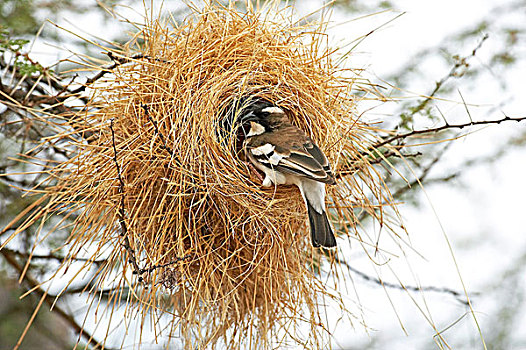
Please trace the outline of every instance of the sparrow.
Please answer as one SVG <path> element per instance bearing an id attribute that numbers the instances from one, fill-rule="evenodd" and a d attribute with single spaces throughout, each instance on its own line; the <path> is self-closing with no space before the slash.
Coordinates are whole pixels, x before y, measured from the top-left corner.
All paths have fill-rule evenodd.
<path id="1" fill-rule="evenodd" d="M 282 185 L 297 185 L 306 204 L 309 219 L 312 243 L 313 247 L 323 247 L 330 248 L 336 246 L 336 240 L 325 210 L 325 184 L 332 185 L 336 183 L 327 158 L 320 149 L 304 131 L 292 124 L 284 110 L 272 103 L 261 99 L 247 103 L 240 113 L 238 122 L 242 127 L 244 134 L 243 146 L 246 157 L 253 166 L 265 174 L 262 187 Z"/>

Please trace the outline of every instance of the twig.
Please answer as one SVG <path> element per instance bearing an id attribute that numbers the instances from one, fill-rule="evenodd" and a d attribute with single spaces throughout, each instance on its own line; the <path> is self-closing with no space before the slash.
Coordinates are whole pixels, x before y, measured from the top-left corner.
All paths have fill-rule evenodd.
<path id="1" fill-rule="evenodd" d="M 398 198 L 406 192 L 412 188 L 417 187 L 422 184 L 423 184 L 432 169 L 440 160 L 447 150 L 451 147 L 452 143 L 447 143 L 433 158 L 422 170 L 421 174 L 411 182 L 400 188 L 391 194 L 393 198 Z"/>
<path id="2" fill-rule="evenodd" d="M 117 155 L 117 151 L 115 141 L 115 135 L 113 125 L 114 121 L 112 118 L 110 121 L 110 128 L 112 136 L 112 144 L 114 152 L 114 161 L 117 169 L 119 184 L 120 203 L 119 212 L 119 222 L 121 227 L 121 231 L 120 236 L 123 237 L 124 241 L 123 245 L 127 251 L 129 256 L 127 261 L 132 264 L 134 270 L 134 274 L 139 274 L 139 282 L 142 282 L 142 277 L 139 273 L 141 270 L 136 260 L 134 250 L 131 248 L 129 239 L 127 226 L 125 220 L 125 186 L 124 182 L 122 178 L 121 169 L 118 162 Z"/>
<path id="3" fill-rule="evenodd" d="M 371 282 L 378 285 L 393 289 L 397 289 L 401 290 L 417 292 L 434 292 L 438 293 L 449 294 L 453 296 L 462 303 L 467 305 L 467 302 L 462 299 L 465 294 L 448 288 L 443 287 L 429 286 L 424 286 L 420 287 L 408 285 L 396 284 L 384 281 L 376 277 L 371 276 L 351 266 L 348 262 L 341 259 L 337 257 L 334 257 L 334 261 L 339 264 L 344 266 L 350 271 L 354 273 L 364 280 Z"/>
<path id="4" fill-rule="evenodd" d="M 153 272 L 155 270 L 159 268 L 163 268 L 174 264 L 178 262 L 186 260 L 190 258 L 191 256 L 192 255 L 188 254 L 182 257 L 178 257 L 174 260 L 167 263 L 154 265 L 152 267 L 146 268 L 141 269 L 140 272 L 141 274 Z"/>
<path id="5" fill-rule="evenodd" d="M 414 116 L 417 113 L 426 107 L 428 103 L 429 103 L 442 87 L 450 78 L 459 76 L 458 69 L 462 67 L 467 67 L 468 65 L 467 61 L 476 55 L 477 51 L 481 48 L 483 44 L 489 37 L 486 33 L 481 40 L 468 56 L 457 58 L 456 62 L 447 75 L 435 83 L 435 86 L 431 93 L 415 107 L 411 109 L 410 115 Z"/>
<path id="6" fill-rule="evenodd" d="M 128 253 L 129 257 L 128 261 L 133 265 L 133 273 L 139 276 L 137 281 L 142 282 L 144 281 L 143 274 L 151 272 L 159 268 L 169 266 L 190 258 L 190 254 L 183 257 L 177 257 L 176 259 L 164 264 L 154 265 L 150 267 L 140 268 L 135 257 L 135 253 L 130 244 L 128 231 L 125 219 L 125 193 L 124 189 L 125 185 L 122 178 L 121 169 L 118 162 L 117 155 L 117 151 L 115 141 L 115 134 L 113 126 L 114 120 L 110 119 L 110 127 L 112 135 L 112 143 L 114 154 L 114 162 L 115 162 L 118 174 L 120 199 L 119 216 L 119 220 L 121 228 L 121 237 L 123 237 L 124 241 L 123 245 Z M 144 104 L 143 107 L 147 113 L 147 108 Z M 165 144 L 165 149 L 170 150 Z M 156 129 L 158 131 L 157 126 Z"/>
<path id="7" fill-rule="evenodd" d="M 61 292 L 60 295 L 49 295 L 52 297 L 56 298 L 63 295 L 68 294 L 77 294 L 82 293 L 95 287 L 92 282 L 73 288 L 69 288 Z M 129 292 L 129 287 L 118 287 L 116 288 L 98 289 L 94 292 L 98 297 L 115 293 L 119 293 L 119 295 L 123 295 L 124 291 Z M 126 303 L 126 297 L 121 297 L 121 300 L 124 300 Z"/>
<path id="8" fill-rule="evenodd" d="M 9 254 L 15 255 L 19 257 L 26 258 L 46 260 L 55 260 L 60 262 L 69 257 L 58 256 L 51 254 L 31 254 L 22 252 L 4 247 L 3 250 L 6 250 Z M 107 259 L 96 260 L 92 260 L 88 258 L 71 257 L 71 260 L 81 262 L 90 262 L 98 265 L 107 263 Z M 10 228 L 10 230 L 15 230 L 18 228 Z"/>
<path id="9" fill-rule="evenodd" d="M 105 54 L 114 62 L 110 65 L 104 68 L 98 73 L 94 76 L 90 78 L 89 77 L 83 85 L 69 93 L 74 94 L 78 94 L 84 91 L 87 87 L 103 77 L 103 76 L 112 71 L 119 66 L 129 62 L 135 59 L 139 59 L 146 58 L 151 59 L 151 57 L 146 55 L 138 54 L 131 57 L 119 57 L 115 56 L 115 54 L 110 51 Z"/>
<path id="10" fill-rule="evenodd" d="M 41 284 L 35 279 L 31 275 L 30 273 L 26 272 L 23 279 L 29 284 L 30 288 L 42 298 L 43 296 L 45 303 L 52 307 L 52 312 L 54 312 L 67 322 L 70 326 L 78 335 L 86 340 L 88 344 L 94 344 L 94 350 L 99 348 L 109 350 L 111 350 L 102 344 L 102 342 L 96 340 L 95 337 L 78 324 L 74 317 L 69 314 L 58 305 L 55 302 L 55 298 L 49 295 L 41 288 Z M 7 250 L 3 249 L 0 252 L 4 257 L 7 263 L 20 273 L 24 273 L 24 267 L 18 263 L 18 262 Z"/>
<path id="11" fill-rule="evenodd" d="M 408 153 L 404 154 L 390 150 L 387 150 L 382 156 L 378 156 L 372 160 L 369 160 L 367 164 L 370 165 L 378 164 L 386 159 L 391 157 L 404 159 L 417 157 L 422 156 L 421 152 Z M 359 161 L 354 162 L 351 164 L 345 165 L 338 170 L 336 175 L 337 179 L 343 177 L 360 169 L 359 163 L 363 163 L 364 161 L 357 160 Z M 364 153 L 359 154 L 363 157 L 369 157 L 371 154 Z"/>
<path id="12" fill-rule="evenodd" d="M 174 150 L 167 145 L 166 140 L 163 135 L 160 131 L 157 123 L 151 116 L 149 112 L 149 107 L 145 104 L 141 104 L 141 108 L 143 109 L 145 114 L 148 119 L 152 124 L 154 127 L 155 132 L 159 137 L 160 138 L 162 143 L 161 147 L 171 155 L 175 157 L 176 158 Z"/>
<path id="13" fill-rule="evenodd" d="M 152 118 L 149 112 L 149 107 L 145 104 L 141 104 L 142 109 L 143 109 L 145 114 L 148 119 L 152 124 L 154 127 L 155 132 L 159 137 L 160 138 L 162 143 L 161 146 L 165 151 L 169 153 L 178 165 L 182 165 L 181 161 L 172 148 L 167 145 L 166 139 L 163 134 L 159 130 L 157 122 Z"/>
<path id="14" fill-rule="evenodd" d="M 484 125 L 495 124 L 499 124 L 506 121 L 514 121 L 518 122 L 526 120 L 526 116 L 524 117 L 512 118 L 506 115 L 504 118 L 496 120 L 476 121 L 470 121 L 469 123 L 457 124 L 450 124 L 446 122 L 445 124 L 439 127 L 427 129 L 419 130 L 413 130 L 409 132 L 395 135 L 391 137 L 372 145 L 369 149 L 376 149 L 397 140 L 405 139 L 413 136 L 420 135 L 435 133 L 448 129 L 452 129 L 456 128 L 461 129 L 471 126 Z"/>

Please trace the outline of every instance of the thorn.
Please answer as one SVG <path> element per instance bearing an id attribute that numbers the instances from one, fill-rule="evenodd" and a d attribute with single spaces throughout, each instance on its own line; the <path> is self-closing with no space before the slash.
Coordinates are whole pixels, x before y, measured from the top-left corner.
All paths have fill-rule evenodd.
<path id="1" fill-rule="evenodd" d="M 461 89 L 457 89 L 458 92 L 461 98 L 464 105 L 466 111 L 470 120 L 470 123 L 473 124 L 473 120 L 471 116 L 470 112 L 466 103 L 460 90 Z"/>

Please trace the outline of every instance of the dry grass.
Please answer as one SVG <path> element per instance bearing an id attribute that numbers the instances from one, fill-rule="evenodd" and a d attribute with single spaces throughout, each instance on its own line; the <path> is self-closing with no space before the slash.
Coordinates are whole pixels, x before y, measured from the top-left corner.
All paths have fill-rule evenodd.
<path id="1" fill-rule="evenodd" d="M 263 97 L 294 113 L 294 123 L 306 131 L 324 151 L 338 176 L 338 185 L 328 188 L 328 207 L 339 236 L 357 237 L 357 221 L 353 209 L 360 208 L 379 218 L 381 210 L 367 199 L 375 197 L 375 203 L 390 203 L 389 196 L 363 155 L 373 139 L 372 130 L 356 117 L 353 85 L 356 79 L 355 71 L 342 69 L 334 64 L 339 52 L 327 47 L 322 25 L 301 26 L 287 21 L 285 13 L 280 11 L 273 19 L 255 11 L 241 12 L 215 4 L 194 13 L 178 26 L 155 22 L 146 24 L 130 43 L 114 54 L 126 61 L 90 86 L 90 103 L 77 117 L 74 132 L 50 116 L 48 122 L 61 130 L 54 139 L 76 150 L 74 156 L 50 170 L 50 183 L 44 195 L 48 204 L 34 213 L 31 220 L 66 213 L 73 218 L 68 245 L 68 264 L 87 251 L 93 261 L 103 256 L 108 262 L 99 268 L 95 282 L 101 286 L 131 287 L 132 292 L 126 297 L 128 318 L 137 313 L 144 318 L 170 318 L 170 325 L 161 333 L 183 338 L 186 349 L 213 347 L 222 338 L 229 348 L 266 348 L 283 339 L 292 339 L 308 348 L 324 348 L 330 335 L 323 325 L 324 300 L 332 300 L 345 310 L 341 297 L 325 286 L 318 271 L 332 267 L 322 262 L 335 254 L 312 249 L 309 239 L 306 212 L 298 190 L 295 186 L 262 189 L 260 180 L 236 153 L 231 139 L 222 140 L 217 131 L 222 116 L 237 98 L 248 95 Z M 310 325 L 310 335 L 302 337 L 294 334 L 301 322 Z M 145 283 L 139 283 L 134 263 L 150 272 L 144 273 Z M 122 291 L 115 290 L 109 300 L 120 300 Z M 90 135 L 87 142 L 79 134 Z"/>

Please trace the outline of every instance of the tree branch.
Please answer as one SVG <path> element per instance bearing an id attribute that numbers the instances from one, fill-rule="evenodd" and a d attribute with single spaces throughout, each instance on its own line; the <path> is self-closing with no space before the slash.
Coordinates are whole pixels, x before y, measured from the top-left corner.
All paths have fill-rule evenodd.
<path id="1" fill-rule="evenodd" d="M 53 307 L 51 311 L 59 315 L 64 321 L 70 325 L 70 326 L 80 338 L 84 338 L 88 344 L 93 344 L 95 349 L 102 349 L 111 350 L 101 342 L 96 340 L 92 334 L 85 330 L 82 326 L 78 324 L 74 317 L 69 314 L 58 305 L 55 302 L 55 298 L 49 295 L 41 288 L 41 284 L 27 272 L 24 274 L 24 281 L 29 284 L 31 290 L 42 298 L 51 307 Z M 21 274 L 24 272 L 24 267 L 5 249 L 0 251 L 8 264 Z"/>
<path id="2" fill-rule="evenodd" d="M 187 259 L 191 257 L 191 255 L 187 255 L 183 257 L 179 257 L 167 263 L 154 265 L 150 267 L 140 268 L 137 262 L 134 249 L 130 246 L 129 234 L 125 219 L 125 193 L 124 189 L 125 187 L 117 157 L 117 151 L 115 141 L 115 134 L 113 126 L 114 120 L 110 119 L 110 126 L 112 137 L 112 143 L 114 154 L 114 161 L 117 169 L 119 184 L 120 204 L 118 215 L 119 215 L 119 220 L 121 227 L 121 237 L 123 237 L 124 241 L 123 245 L 128 254 L 128 262 L 132 264 L 133 268 L 133 273 L 138 275 L 139 282 L 143 282 L 143 274 L 151 272 L 159 268 L 166 267 Z M 172 150 L 165 144 L 164 146 L 167 151 Z M 147 106 L 143 105 L 145 112 L 148 113 Z M 154 124 L 156 132 L 159 131 L 155 123 Z M 153 120 L 148 117 L 153 123 Z M 162 137 L 162 134 L 158 134 Z M 164 138 L 162 138 L 163 142 L 164 142 Z"/>
<path id="3" fill-rule="evenodd" d="M 463 67 L 468 67 L 467 61 L 471 58 L 475 56 L 478 50 L 482 47 L 483 43 L 490 37 L 486 34 L 468 56 L 463 57 L 453 56 L 457 59 L 455 63 L 447 75 L 435 83 L 435 87 L 430 94 L 415 107 L 411 109 L 411 115 L 414 115 L 426 107 L 427 105 L 433 98 L 447 81 L 451 78 L 460 76 L 458 70 Z"/>
<path id="4" fill-rule="evenodd" d="M 387 150 L 386 152 L 367 162 L 368 165 L 372 165 L 381 163 L 383 161 L 388 158 L 398 158 L 405 159 L 410 158 L 414 158 L 424 155 L 420 152 L 402 154 L 391 150 Z M 358 164 L 366 161 L 357 161 L 351 164 L 347 164 L 338 169 L 336 174 L 336 178 L 341 178 L 358 170 L 362 167 Z M 370 154 L 363 153 L 362 156 L 365 157 L 370 157 Z"/>
<path id="5" fill-rule="evenodd" d="M 10 254 L 15 255 L 19 257 L 27 259 L 28 258 L 34 259 L 49 260 L 54 260 L 58 262 L 62 262 L 66 257 L 58 256 L 51 254 L 31 254 L 22 252 L 5 247 L 2 249 L 6 251 Z M 92 260 L 88 258 L 83 258 L 75 257 L 70 260 L 81 262 L 90 262 L 99 265 L 107 263 L 107 259 L 96 260 Z M 10 228 L 10 230 L 16 230 L 16 228 Z"/>
<path id="6" fill-rule="evenodd" d="M 407 291 L 420 292 L 433 292 L 447 294 L 451 295 L 457 299 L 460 302 L 466 305 L 468 305 L 467 301 L 463 300 L 464 293 L 453 290 L 445 287 L 427 286 L 418 287 L 409 285 L 397 284 L 386 282 L 376 277 L 371 276 L 351 266 L 348 262 L 341 259 L 335 256 L 334 261 L 339 264 L 346 267 L 350 271 L 357 275 L 362 279 L 377 285 L 389 288 Z"/>
<path id="7" fill-rule="evenodd" d="M 513 121 L 520 122 L 526 120 L 526 116 L 524 117 L 513 118 L 506 116 L 503 118 L 495 120 L 479 121 L 471 121 L 467 123 L 459 124 L 451 124 L 447 123 L 439 127 L 427 129 L 419 130 L 413 130 L 409 132 L 395 135 L 382 141 L 376 143 L 369 147 L 371 149 L 376 149 L 391 143 L 394 141 L 409 138 L 414 136 L 435 133 L 445 130 L 450 129 L 462 129 L 466 127 L 480 125 L 499 124 L 506 121 Z M 403 145 L 400 147 L 404 147 Z"/>
<path id="8" fill-rule="evenodd" d="M 128 231 L 125 219 L 125 186 L 124 182 L 122 178 L 121 169 L 118 162 L 117 155 L 117 151 L 115 141 L 115 134 L 113 126 L 115 120 L 111 119 L 110 122 L 110 128 L 112 136 L 112 144 L 114 152 L 114 162 L 116 166 L 119 183 L 120 204 L 118 212 L 119 218 L 119 222 L 121 227 L 121 231 L 120 235 L 124 240 L 123 246 L 124 246 L 128 254 L 128 262 L 132 264 L 134 274 L 139 274 L 139 282 L 142 282 L 143 278 L 139 273 L 141 270 L 136 260 L 134 251 L 130 244 L 130 241 L 128 235 Z"/>

